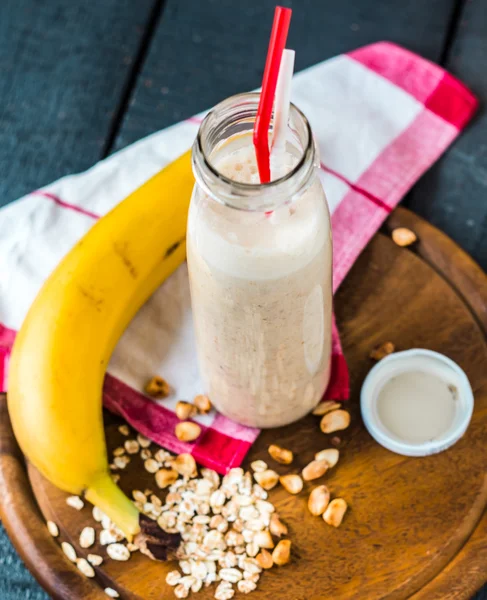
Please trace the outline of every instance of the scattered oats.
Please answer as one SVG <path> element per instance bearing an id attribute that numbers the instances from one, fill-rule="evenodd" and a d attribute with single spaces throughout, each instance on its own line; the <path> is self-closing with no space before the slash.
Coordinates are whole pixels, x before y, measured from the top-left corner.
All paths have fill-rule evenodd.
<path id="1" fill-rule="evenodd" d="M 212 509 L 219 508 L 223 507 L 226 501 L 226 496 L 223 490 L 219 489 L 213 492 L 210 497 L 210 505 Z"/>
<path id="2" fill-rule="evenodd" d="M 219 575 L 222 580 L 232 583 L 236 583 L 242 579 L 242 573 L 239 569 L 235 568 L 223 568 L 219 571 Z"/>
<path id="3" fill-rule="evenodd" d="M 247 580 L 242 580 L 238 582 L 237 587 L 239 592 L 246 594 L 250 593 L 256 589 L 257 585 L 253 581 Z"/>
<path id="4" fill-rule="evenodd" d="M 181 579 L 181 575 L 178 570 L 173 570 L 168 573 L 165 580 L 168 585 L 173 586 L 177 585 L 180 581 Z"/>
<path id="5" fill-rule="evenodd" d="M 315 460 L 326 460 L 330 468 L 334 467 L 337 463 L 339 458 L 339 451 L 335 448 L 328 448 L 330 449 L 325 449 L 315 454 Z"/>
<path id="6" fill-rule="evenodd" d="M 114 465 L 119 469 L 125 469 L 125 467 L 129 464 L 130 460 L 129 456 L 124 455 L 122 456 L 118 456 L 114 458 Z"/>
<path id="7" fill-rule="evenodd" d="M 147 498 L 145 494 L 142 491 L 138 490 L 133 490 L 132 492 L 132 496 L 134 499 L 134 500 L 143 504 L 145 504 L 147 502 Z"/>
<path id="8" fill-rule="evenodd" d="M 75 563 L 77 559 L 77 555 L 75 550 L 73 546 L 67 542 L 62 542 L 61 546 L 63 551 L 66 556 L 71 562 Z"/>
<path id="9" fill-rule="evenodd" d="M 251 542 L 246 545 L 246 554 L 251 557 L 256 557 L 259 552 L 259 545 L 255 542 Z"/>
<path id="10" fill-rule="evenodd" d="M 90 547 L 94 544 L 95 540 L 95 531 L 93 527 L 84 527 L 80 535 L 79 542 L 80 546 L 85 549 Z"/>
<path id="11" fill-rule="evenodd" d="M 256 499 L 266 500 L 268 497 L 268 493 L 257 483 L 253 485 L 252 490 L 252 496 Z"/>
<path id="12" fill-rule="evenodd" d="M 155 452 L 154 456 L 155 460 L 162 464 L 163 464 L 170 458 L 172 458 L 172 455 L 164 449 L 160 449 Z"/>
<path id="13" fill-rule="evenodd" d="M 71 507 L 77 510 L 81 510 L 84 506 L 84 503 L 82 499 L 78 496 L 70 496 L 66 498 L 66 504 Z"/>
<path id="14" fill-rule="evenodd" d="M 87 577 L 91 578 L 95 577 L 95 572 L 93 568 L 87 560 L 83 558 L 79 558 L 76 563 L 79 570 Z"/>
<path id="15" fill-rule="evenodd" d="M 125 454 L 125 448 L 123 447 L 118 447 L 114 449 L 112 454 L 113 454 L 114 457 L 119 456 L 121 456 Z"/>
<path id="16" fill-rule="evenodd" d="M 87 558 L 88 562 L 94 566 L 100 566 L 103 562 L 103 557 L 99 555 L 95 554 L 88 554 Z"/>
<path id="17" fill-rule="evenodd" d="M 174 590 L 174 594 L 176 598 L 187 598 L 189 594 L 189 588 L 188 588 L 182 584 L 178 584 L 175 588 Z"/>
<path id="18" fill-rule="evenodd" d="M 235 593 L 234 588 L 223 585 L 229 583 L 222 580 L 219 584 L 215 592 L 214 597 L 217 600 L 231 600 Z"/>
<path id="19" fill-rule="evenodd" d="M 138 442 L 135 440 L 126 440 L 124 444 L 125 450 L 126 450 L 128 454 L 136 454 L 140 451 L 140 447 Z"/>
<path id="20" fill-rule="evenodd" d="M 274 512 L 275 512 L 275 508 L 273 504 L 265 500 L 262 500 L 258 499 L 255 504 L 260 513 L 263 514 L 267 513 L 270 514 Z"/>
<path id="21" fill-rule="evenodd" d="M 107 546 L 107 552 L 108 556 L 114 560 L 121 561 L 127 561 L 130 557 L 130 553 L 128 549 L 123 544 L 117 543 L 112 543 Z"/>
<path id="22" fill-rule="evenodd" d="M 196 593 L 200 591 L 202 587 L 203 583 L 203 580 L 201 579 L 196 579 L 192 586 L 191 587 L 191 591 L 194 593 Z"/>
<path id="23" fill-rule="evenodd" d="M 148 458 L 150 459 L 145 460 L 144 465 L 145 470 L 152 474 L 156 473 L 159 469 L 159 465 L 158 461 L 152 458 Z"/>
<path id="24" fill-rule="evenodd" d="M 120 597 L 118 592 L 115 589 L 108 587 L 104 589 L 105 594 L 110 597 L 113 598 L 118 598 Z"/>
<path id="25" fill-rule="evenodd" d="M 217 472 L 211 469 L 207 468 L 203 468 L 202 470 L 201 468 L 201 474 L 203 478 L 208 480 L 212 483 L 214 488 L 217 488 L 220 484 L 220 478 Z"/>
<path id="26" fill-rule="evenodd" d="M 266 531 L 260 531 L 256 533 L 254 538 L 254 542 L 259 548 L 270 549 L 274 548 L 274 543 L 271 535 L 269 531 L 265 530 Z"/>
<path id="27" fill-rule="evenodd" d="M 96 506 L 94 506 L 92 511 L 92 515 L 95 521 L 97 522 L 101 522 L 104 516 L 105 516 L 103 512 L 103 511 Z"/>
<path id="28" fill-rule="evenodd" d="M 57 525 L 52 521 L 48 520 L 47 523 L 47 528 L 49 532 L 52 537 L 58 537 L 59 533 L 59 529 Z"/>
<path id="29" fill-rule="evenodd" d="M 130 430 L 128 426 L 128 425 L 125 424 L 120 426 L 119 425 L 118 429 L 121 434 L 125 436 L 127 436 L 130 434 Z"/>
<path id="30" fill-rule="evenodd" d="M 268 465 L 262 460 L 256 460 L 251 463 L 251 469 L 255 472 L 263 472 L 268 469 Z"/>
<path id="31" fill-rule="evenodd" d="M 137 436 L 137 440 L 141 448 L 145 449 L 149 447 L 151 444 L 151 440 L 139 433 Z"/>
<path id="32" fill-rule="evenodd" d="M 107 515 L 103 514 L 102 513 L 101 524 L 103 529 L 111 529 L 113 526 L 114 525 L 111 520 Z"/>
<path id="33" fill-rule="evenodd" d="M 145 461 L 146 460 L 151 458 L 152 457 L 152 453 L 149 449 L 145 448 L 141 450 L 140 455 L 141 459 Z"/>
<path id="34" fill-rule="evenodd" d="M 244 571 L 243 575 L 245 580 L 251 581 L 255 583 L 256 583 L 259 581 L 260 577 L 259 573 L 251 573 L 248 571 Z"/>

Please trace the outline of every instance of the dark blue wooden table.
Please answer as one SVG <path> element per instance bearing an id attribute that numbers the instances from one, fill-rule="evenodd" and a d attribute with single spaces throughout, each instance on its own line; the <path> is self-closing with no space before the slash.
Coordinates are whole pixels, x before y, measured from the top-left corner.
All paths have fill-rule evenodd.
<path id="1" fill-rule="evenodd" d="M 228 95 L 255 88 L 260 84 L 275 0 L 99 0 L 79 3 L 72 0 L 2 0 L 0 4 L 0 206 L 65 174 L 84 170 L 100 159 L 150 133 L 209 107 Z M 487 98 L 487 0 L 342 0 L 333 3 L 325 0 L 281 0 L 294 10 L 288 45 L 296 49 L 297 70 L 356 47 L 383 39 L 394 41 L 448 68 L 476 92 L 483 104 Z M 403 203 L 445 231 L 486 268 L 487 264 L 487 116 L 482 108 L 475 121 L 433 169 L 414 188 Z M 25 569 L 0 529 L 0 573 L 2 577 L 1 600 L 39 600 L 47 598 Z M 487 600 L 487 588 L 477 596 L 477 600 Z"/>

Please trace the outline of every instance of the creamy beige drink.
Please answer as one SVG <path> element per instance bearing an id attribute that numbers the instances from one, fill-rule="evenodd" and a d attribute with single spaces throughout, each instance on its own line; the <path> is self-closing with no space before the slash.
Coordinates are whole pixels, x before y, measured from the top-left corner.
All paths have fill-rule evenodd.
<path id="1" fill-rule="evenodd" d="M 323 190 L 317 177 L 312 177 L 290 198 L 284 195 L 268 210 L 239 209 L 238 198 L 229 205 L 196 186 L 189 214 L 187 248 L 193 311 L 201 373 L 212 401 L 219 411 L 242 424 L 260 427 L 275 427 L 297 420 L 312 410 L 322 397 L 329 379 L 331 339 L 332 291 L 331 270 L 332 256 L 329 214 Z M 239 136 L 217 149 L 210 157 L 211 166 L 230 181 L 251 184 L 259 183 L 253 147 L 249 136 Z M 290 151 L 281 157 L 273 173 L 274 180 L 294 170 L 300 158 L 297 150 L 289 147 Z"/>

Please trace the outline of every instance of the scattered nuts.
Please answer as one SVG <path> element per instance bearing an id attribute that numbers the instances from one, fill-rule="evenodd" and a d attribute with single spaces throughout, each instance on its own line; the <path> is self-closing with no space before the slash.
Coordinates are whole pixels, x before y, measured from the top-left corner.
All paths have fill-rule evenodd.
<path id="1" fill-rule="evenodd" d="M 139 433 L 137 436 L 137 440 L 141 448 L 149 448 L 149 447 L 151 444 L 151 440 Z"/>
<path id="2" fill-rule="evenodd" d="M 145 504 L 147 501 L 147 496 L 142 491 L 138 490 L 133 490 L 132 492 L 132 496 L 136 502 L 141 502 L 139 503 Z"/>
<path id="3" fill-rule="evenodd" d="M 128 549 L 123 544 L 117 543 L 113 543 L 108 545 L 106 549 L 108 556 L 114 560 L 121 561 L 127 561 L 130 557 L 130 553 Z"/>
<path id="4" fill-rule="evenodd" d="M 124 455 L 122 456 L 118 456 L 114 458 L 114 464 L 117 469 L 123 469 L 129 464 L 130 460 L 129 456 Z"/>
<path id="5" fill-rule="evenodd" d="M 177 438 L 181 441 L 186 442 L 190 442 L 196 440 L 200 436 L 201 432 L 201 427 L 196 423 L 189 421 L 184 421 L 177 424 L 175 428 L 175 434 Z"/>
<path id="6" fill-rule="evenodd" d="M 174 483 L 178 478 L 178 472 L 172 469 L 160 469 L 155 475 L 155 481 L 159 488 L 164 489 L 168 487 Z"/>
<path id="7" fill-rule="evenodd" d="M 89 548 L 94 544 L 95 540 L 95 531 L 93 527 L 84 527 L 80 535 L 79 542 L 81 548 Z"/>
<path id="8" fill-rule="evenodd" d="M 49 520 L 48 522 L 47 520 L 47 528 L 49 532 L 52 537 L 58 537 L 59 535 L 59 531 L 58 526 L 54 522 Z"/>
<path id="9" fill-rule="evenodd" d="M 84 507 L 84 503 L 82 499 L 78 496 L 71 496 L 66 498 L 66 504 L 71 507 L 77 509 L 75 510 L 80 510 Z"/>
<path id="10" fill-rule="evenodd" d="M 282 566 L 286 564 L 290 561 L 291 541 L 289 540 L 280 540 L 277 545 L 273 551 L 272 554 L 273 563 L 279 566 Z"/>
<path id="11" fill-rule="evenodd" d="M 379 361 L 391 354 L 395 352 L 395 345 L 391 342 L 385 342 L 375 347 L 370 353 L 369 357 L 374 360 Z"/>
<path id="12" fill-rule="evenodd" d="M 146 460 L 150 458 L 152 458 L 152 453 L 149 449 L 145 448 L 140 451 L 140 455 L 141 459 L 145 461 Z"/>
<path id="13" fill-rule="evenodd" d="M 334 527 L 339 527 L 342 521 L 344 516 L 347 509 L 347 504 L 345 500 L 341 498 L 336 498 L 330 502 L 324 514 L 323 513 L 323 518 L 327 524 L 331 525 Z"/>
<path id="14" fill-rule="evenodd" d="M 148 381 L 145 387 L 145 392 L 150 396 L 154 398 L 160 399 L 165 398 L 170 394 L 170 387 L 166 381 L 161 377 L 155 376 L 150 380 Z"/>
<path id="15" fill-rule="evenodd" d="M 104 589 L 104 591 L 106 595 L 112 598 L 118 598 L 120 597 L 118 592 L 112 588 L 108 587 Z"/>
<path id="16" fill-rule="evenodd" d="M 328 464 L 330 468 L 334 467 L 337 463 L 339 458 L 339 451 L 335 448 L 328 448 L 330 449 L 325 449 L 315 454 L 315 460 L 325 460 Z"/>
<path id="17" fill-rule="evenodd" d="M 313 489 L 309 496 L 308 503 L 308 508 L 312 515 L 317 516 L 322 515 L 325 511 L 329 503 L 330 497 L 330 493 L 328 489 L 324 484 Z"/>
<path id="18" fill-rule="evenodd" d="M 130 430 L 128 426 L 129 425 L 123 424 L 118 427 L 118 430 L 122 435 L 127 436 L 130 434 Z"/>
<path id="19" fill-rule="evenodd" d="M 75 563 L 77 559 L 77 555 L 75 550 L 73 546 L 67 542 L 61 542 L 61 547 L 63 551 L 66 556 L 71 562 Z"/>
<path id="20" fill-rule="evenodd" d="M 299 475 L 295 474 L 289 474 L 280 477 L 279 480 L 281 484 L 289 493 L 293 494 L 297 494 L 301 492 L 303 488 L 303 481 Z"/>
<path id="21" fill-rule="evenodd" d="M 125 454 L 125 448 L 123 447 L 118 447 L 114 449 L 112 454 L 113 454 L 114 457 L 119 456 L 121 456 Z"/>
<path id="22" fill-rule="evenodd" d="M 274 488 L 277 484 L 279 480 L 279 475 L 274 471 L 269 469 L 262 472 L 258 472 L 254 473 L 254 477 L 257 482 L 263 489 L 268 491 Z"/>
<path id="23" fill-rule="evenodd" d="M 322 432 L 325 433 L 333 433 L 333 432 L 346 429 L 350 423 L 350 415 L 347 411 L 341 410 L 335 410 L 331 412 L 324 415 L 321 421 L 320 426 Z"/>
<path id="24" fill-rule="evenodd" d="M 174 469 L 178 473 L 184 477 L 194 477 L 197 472 L 197 467 L 196 462 L 194 458 L 191 454 L 187 453 L 182 453 L 176 457 L 172 465 Z"/>
<path id="25" fill-rule="evenodd" d="M 275 545 L 272 538 L 271 533 L 267 530 L 263 530 L 265 531 L 260 531 L 255 534 L 254 539 L 254 543 L 258 545 L 262 549 L 272 549 Z"/>
<path id="26" fill-rule="evenodd" d="M 318 478 L 324 475 L 330 466 L 326 460 L 312 460 L 302 471 L 302 476 L 305 481 L 310 481 Z"/>
<path id="27" fill-rule="evenodd" d="M 139 443 L 135 440 L 126 440 L 124 444 L 125 450 L 126 450 L 128 454 L 136 454 L 139 452 L 140 448 Z"/>
<path id="28" fill-rule="evenodd" d="M 331 400 L 325 401 L 319 403 L 316 408 L 311 413 L 316 416 L 322 416 L 329 412 L 337 409 L 341 406 L 338 402 Z"/>
<path id="29" fill-rule="evenodd" d="M 292 463 L 294 457 L 293 452 L 287 449 L 281 447 L 277 445 L 270 445 L 268 449 L 269 455 L 278 463 L 287 465 Z"/>
<path id="30" fill-rule="evenodd" d="M 211 410 L 212 406 L 210 399 L 205 395 L 198 395 L 194 398 L 193 402 L 196 407 L 200 413 L 205 414 L 209 412 Z"/>
<path id="31" fill-rule="evenodd" d="M 79 570 L 87 577 L 91 578 L 95 577 L 95 572 L 93 568 L 87 560 L 83 558 L 79 558 L 76 563 Z"/>
<path id="32" fill-rule="evenodd" d="M 273 565 L 273 561 L 271 553 L 269 553 L 266 549 L 262 549 L 260 553 L 257 555 L 256 559 L 259 566 L 263 569 L 270 569 Z"/>
<path id="33" fill-rule="evenodd" d="M 184 401 L 178 401 L 175 410 L 176 414 L 179 419 L 184 421 L 196 415 L 197 414 L 197 410 L 196 406 L 188 402 Z"/>
<path id="34" fill-rule="evenodd" d="M 407 228 L 401 227 L 393 230 L 392 233 L 392 239 L 398 246 L 402 247 L 406 247 L 412 244 L 417 241 L 417 237 L 415 233 Z"/>
<path id="35" fill-rule="evenodd" d="M 88 554 L 87 558 L 88 562 L 94 566 L 100 566 L 103 562 L 103 557 L 99 555 L 95 554 Z"/>
<path id="36" fill-rule="evenodd" d="M 256 460 L 252 462 L 250 466 L 253 471 L 256 472 L 262 472 L 268 469 L 268 465 L 262 460 Z"/>
<path id="37" fill-rule="evenodd" d="M 151 458 L 148 459 L 144 461 L 144 468 L 150 473 L 154 474 L 155 473 L 159 470 L 159 464 L 155 459 Z"/>
<path id="38" fill-rule="evenodd" d="M 286 525 L 281 521 L 276 513 L 273 513 L 271 517 L 270 522 L 269 529 L 271 534 L 277 537 L 281 537 L 283 535 L 288 535 L 288 529 Z"/>

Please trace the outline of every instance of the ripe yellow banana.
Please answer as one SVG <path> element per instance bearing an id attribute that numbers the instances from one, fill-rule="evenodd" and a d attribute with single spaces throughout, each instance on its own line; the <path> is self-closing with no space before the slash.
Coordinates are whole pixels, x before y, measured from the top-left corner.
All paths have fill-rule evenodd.
<path id="1" fill-rule="evenodd" d="M 9 372 L 8 407 L 15 435 L 25 455 L 48 479 L 60 488 L 73 494 L 81 494 L 108 515 L 130 540 L 140 532 L 140 513 L 113 481 L 109 473 L 102 416 L 102 386 L 107 364 L 118 340 L 135 313 L 154 291 L 184 260 L 187 213 L 193 184 L 189 151 L 157 174 L 97 222 L 65 257 L 46 282 L 34 302 L 16 338 L 12 353 Z"/>

